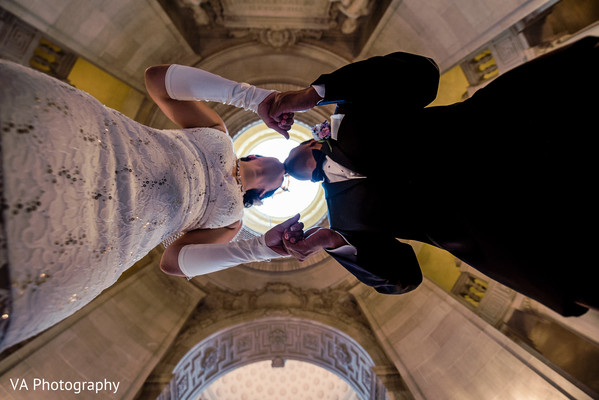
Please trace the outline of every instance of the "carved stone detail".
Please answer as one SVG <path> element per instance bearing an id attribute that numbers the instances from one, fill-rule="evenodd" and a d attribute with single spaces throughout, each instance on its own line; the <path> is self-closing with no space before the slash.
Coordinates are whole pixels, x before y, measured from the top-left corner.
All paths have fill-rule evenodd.
<path id="1" fill-rule="evenodd" d="M 312 363 L 333 372 L 342 378 L 364 399 L 374 399 L 381 398 L 379 392 L 384 389 L 373 371 L 374 363 L 366 351 L 349 336 L 333 328 L 308 320 L 283 317 L 272 317 L 233 326 L 203 340 L 190 350 L 180 361 L 173 371 L 175 375 L 170 384 L 161 395 L 160 399 L 182 400 L 195 398 L 210 384 L 221 376 L 236 368 L 249 363 L 271 359 L 274 367 L 283 367 L 285 359 L 290 359 Z"/>
<path id="2" fill-rule="evenodd" d="M 186 340 L 186 336 L 194 336 L 195 332 L 233 318 L 257 311 L 262 314 L 278 315 L 282 314 L 300 316 L 310 314 L 317 314 L 327 317 L 333 318 L 337 321 L 369 331 L 369 324 L 352 295 L 348 293 L 348 288 L 340 288 L 319 290 L 298 288 L 285 283 L 267 283 L 262 289 L 254 291 L 243 291 L 229 292 L 212 286 L 201 288 L 205 292 L 209 293 L 202 301 L 188 322 L 178 340 Z M 280 335 L 280 332 L 273 332 L 272 335 Z M 282 340 L 278 336 L 276 340 Z"/>
<path id="3" fill-rule="evenodd" d="M 161 4 L 173 18 L 173 22 L 177 25 L 192 47 L 199 54 L 202 49 L 219 45 L 215 42 L 225 39 L 243 41 L 256 41 L 277 50 L 292 46 L 301 41 L 322 41 L 327 34 L 333 41 L 345 38 L 350 43 L 357 41 L 362 34 L 360 29 L 365 26 L 373 26 L 371 19 L 378 19 L 383 13 L 378 8 L 385 8 L 389 1 L 377 2 L 370 0 L 260 0 L 253 1 L 241 0 L 179 0 L 170 3 L 166 0 L 160 0 Z"/>
<path id="4" fill-rule="evenodd" d="M 354 283 L 344 282 L 335 287 L 320 290 L 300 288 L 287 283 L 272 282 L 257 290 L 229 291 L 216 286 L 208 279 L 195 279 L 191 282 L 205 295 L 172 344 L 167 354 L 151 375 L 151 382 L 158 383 L 162 391 L 159 400 L 182 399 L 191 398 L 226 373 L 244 365 L 270 359 L 272 368 L 284 368 L 287 360 L 305 361 L 324 368 L 338 375 L 355 389 L 363 399 L 382 400 L 387 398 L 387 389 L 374 368 L 384 368 L 385 376 L 393 373 L 399 382 L 403 382 L 397 371 L 382 349 L 368 321 L 350 290 Z"/>

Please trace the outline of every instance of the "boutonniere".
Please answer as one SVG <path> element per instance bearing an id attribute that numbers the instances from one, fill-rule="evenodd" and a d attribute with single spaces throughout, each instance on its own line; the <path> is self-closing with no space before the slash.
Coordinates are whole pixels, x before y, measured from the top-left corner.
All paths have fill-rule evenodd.
<path id="1" fill-rule="evenodd" d="M 329 121 L 325 121 L 321 124 L 313 125 L 312 132 L 313 136 L 316 141 L 320 143 L 326 142 L 328 145 L 330 150 L 332 151 L 332 147 L 330 142 L 331 134 L 331 129 Z"/>

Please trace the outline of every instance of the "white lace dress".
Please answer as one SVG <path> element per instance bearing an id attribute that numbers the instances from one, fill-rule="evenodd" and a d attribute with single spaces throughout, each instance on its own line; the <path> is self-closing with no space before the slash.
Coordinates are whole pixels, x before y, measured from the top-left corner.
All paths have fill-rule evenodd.
<path id="1" fill-rule="evenodd" d="M 236 162 L 231 138 L 221 131 L 205 128 L 178 130 L 157 130 L 146 127 L 103 105 L 87 94 L 55 79 L 21 66 L 0 61 L 0 114 L 3 217 L 0 232 L 0 261 L 8 272 L 10 289 L 0 294 L 8 308 L 1 310 L 5 330 L 0 350 L 38 333 L 77 311 L 117 280 L 120 274 L 171 235 L 194 229 L 223 227 L 241 219 L 243 212 L 242 193 L 232 173 Z"/>

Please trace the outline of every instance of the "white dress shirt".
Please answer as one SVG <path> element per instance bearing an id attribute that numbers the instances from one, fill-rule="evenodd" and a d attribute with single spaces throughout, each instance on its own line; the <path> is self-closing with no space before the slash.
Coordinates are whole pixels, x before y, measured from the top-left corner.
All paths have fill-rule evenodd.
<path id="1" fill-rule="evenodd" d="M 334 183 L 350 179 L 365 178 L 365 176 L 359 174 L 339 164 L 326 155 L 325 161 L 323 163 L 323 171 L 329 183 Z M 344 114 L 335 114 L 330 117 L 331 135 L 331 140 L 337 140 L 339 127 L 344 117 Z M 312 86 L 321 98 L 325 98 L 325 89 L 324 85 L 312 85 Z"/>
<path id="2" fill-rule="evenodd" d="M 367 177 L 349 169 L 334 161 L 327 155 L 323 163 L 323 171 L 328 183 L 335 183 L 351 179 L 361 179 Z M 357 251 L 355 247 L 349 243 L 345 237 L 341 233 L 336 232 L 341 235 L 347 244 L 336 249 L 328 250 L 329 253 L 353 258 L 357 255 Z M 333 114 L 330 121 L 331 129 L 331 140 L 337 140 L 339 128 L 345 114 Z M 325 86 L 321 84 L 322 85 L 312 85 L 312 86 L 322 99 L 325 97 Z"/>

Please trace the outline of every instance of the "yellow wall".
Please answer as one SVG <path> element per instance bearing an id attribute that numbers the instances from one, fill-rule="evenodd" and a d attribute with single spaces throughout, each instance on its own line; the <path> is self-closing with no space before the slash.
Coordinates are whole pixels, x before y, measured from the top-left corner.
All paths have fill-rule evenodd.
<path id="1" fill-rule="evenodd" d="M 435 100 L 431 105 L 433 106 L 448 105 L 462 101 L 464 95 L 467 91 L 469 84 L 459 64 L 441 75 L 440 80 L 437 98 Z"/>
<path id="2" fill-rule="evenodd" d="M 423 275 L 445 290 L 450 292 L 455 283 L 460 275 L 460 271 L 458 266 L 456 266 L 455 257 L 448 252 L 427 244 L 423 244 L 417 254 L 417 258 L 422 269 Z"/>
<path id="3" fill-rule="evenodd" d="M 105 105 L 121 112 L 131 118 L 134 119 L 144 99 L 144 95 L 128 85 L 83 59 L 79 58 L 76 62 L 68 78 L 71 84 L 93 96 Z"/>

